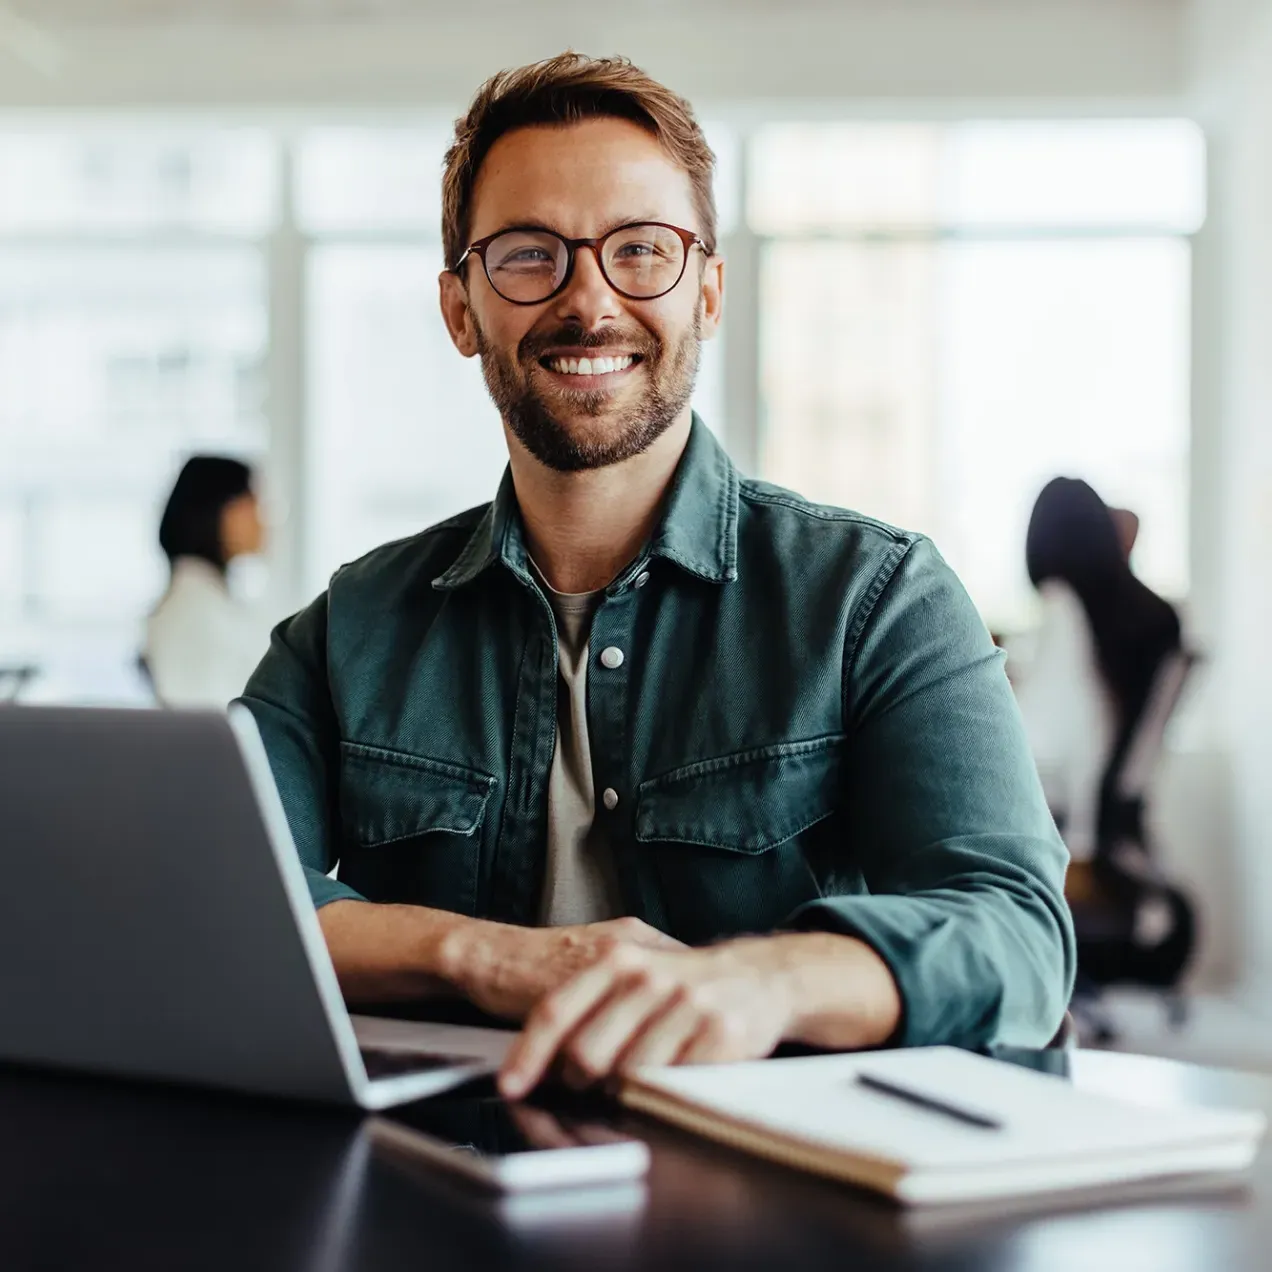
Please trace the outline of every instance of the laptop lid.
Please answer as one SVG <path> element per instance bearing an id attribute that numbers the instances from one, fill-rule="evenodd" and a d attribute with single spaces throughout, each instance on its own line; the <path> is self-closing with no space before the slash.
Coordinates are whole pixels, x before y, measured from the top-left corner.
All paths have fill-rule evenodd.
<path id="1" fill-rule="evenodd" d="M 248 1092 L 349 1103 L 361 1099 L 366 1081 L 356 1043 L 259 737 L 249 714 L 6 707 L 0 711 L 0 1059 L 215 1086 Z"/>

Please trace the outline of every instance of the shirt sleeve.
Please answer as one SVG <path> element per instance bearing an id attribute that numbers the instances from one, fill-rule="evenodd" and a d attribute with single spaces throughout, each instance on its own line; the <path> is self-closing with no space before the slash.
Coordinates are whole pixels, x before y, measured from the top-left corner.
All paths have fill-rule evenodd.
<path id="1" fill-rule="evenodd" d="M 340 859 L 337 807 L 339 729 L 326 678 L 326 595 L 274 629 L 268 650 L 248 682 L 240 702 L 251 711 L 260 732 L 315 907 L 342 899 L 363 900 L 360 894 L 329 876 Z"/>
<path id="2" fill-rule="evenodd" d="M 929 542 L 920 539 L 886 564 L 853 620 L 846 645 L 846 709 L 851 737 L 844 795 L 848 842 L 869 890 L 864 894 L 822 898 L 795 911 L 791 927 L 835 931 L 858 938 L 873 947 L 890 968 L 903 1000 L 903 1016 L 896 1043 L 1045 1046 L 1060 1024 L 1071 993 L 1075 963 L 1072 923 L 1062 892 L 1067 853 L 1051 819 L 1001 658 L 962 585 Z"/>

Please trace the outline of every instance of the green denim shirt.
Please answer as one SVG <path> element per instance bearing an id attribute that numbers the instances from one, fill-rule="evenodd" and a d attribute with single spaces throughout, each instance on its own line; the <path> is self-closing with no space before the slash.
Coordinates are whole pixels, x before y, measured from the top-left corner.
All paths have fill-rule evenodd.
<path id="1" fill-rule="evenodd" d="M 1062 886 L 1067 857 L 1046 806 L 1000 657 L 960 583 L 927 539 L 742 478 L 706 428 L 696 419 L 654 536 L 606 590 L 591 624 L 588 717 L 595 790 L 613 794 L 599 803 L 626 911 L 691 945 L 745 933 L 819 929 L 859 937 L 882 955 L 901 990 L 903 1044 L 1044 1045 L 1059 1024 L 1071 989 L 1075 948 Z M 535 923 L 545 872 L 548 779 L 555 745 L 558 678 L 553 610 L 532 575 L 511 477 L 506 475 L 494 503 L 377 550 L 337 572 L 324 595 L 279 627 L 243 698 L 258 723 L 316 906 L 341 898 L 423 905 L 518 924 Z M 611 646 L 625 654 L 616 668 L 598 656 Z"/>

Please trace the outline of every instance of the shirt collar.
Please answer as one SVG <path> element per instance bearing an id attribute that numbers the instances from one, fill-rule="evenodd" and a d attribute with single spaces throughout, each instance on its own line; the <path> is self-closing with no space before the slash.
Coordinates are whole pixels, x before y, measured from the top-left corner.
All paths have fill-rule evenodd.
<path id="1" fill-rule="evenodd" d="M 739 480 L 735 467 L 716 439 L 695 413 L 688 443 L 669 490 L 663 515 L 650 544 L 649 555 L 663 557 L 689 573 L 710 582 L 723 583 L 737 579 L 737 535 Z"/>
<path id="2" fill-rule="evenodd" d="M 688 442 L 668 491 L 664 512 L 645 552 L 623 574 L 636 574 L 648 557 L 663 557 L 686 572 L 710 582 L 723 583 L 737 579 L 737 530 L 739 486 L 737 471 L 721 446 L 695 413 Z M 510 470 L 506 469 L 496 497 L 482 517 L 455 562 L 432 585 L 439 590 L 455 590 L 472 582 L 498 559 L 516 574 L 529 579 L 529 560 Z"/>

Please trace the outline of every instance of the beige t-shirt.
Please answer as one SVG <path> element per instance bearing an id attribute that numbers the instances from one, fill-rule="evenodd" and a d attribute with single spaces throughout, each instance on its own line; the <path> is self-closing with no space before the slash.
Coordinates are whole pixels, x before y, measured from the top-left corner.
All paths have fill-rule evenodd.
<path id="1" fill-rule="evenodd" d="M 553 590 L 535 566 L 535 572 L 553 608 L 557 626 L 559 670 L 556 743 L 549 781 L 547 859 L 539 922 L 546 927 L 596 922 L 622 914 L 612 857 L 595 815 L 595 800 L 587 717 L 587 678 L 590 624 L 602 593 L 563 594 Z"/>

